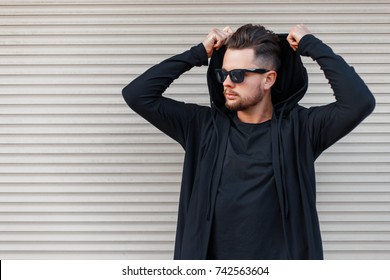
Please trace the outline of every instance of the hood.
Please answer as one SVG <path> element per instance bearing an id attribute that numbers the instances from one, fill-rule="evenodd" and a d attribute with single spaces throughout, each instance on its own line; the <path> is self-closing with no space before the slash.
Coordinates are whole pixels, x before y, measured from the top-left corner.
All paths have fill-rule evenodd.
<path id="1" fill-rule="evenodd" d="M 272 88 L 272 99 L 274 110 L 277 116 L 282 111 L 287 112 L 299 102 L 306 92 L 308 85 L 308 79 L 307 72 L 301 60 L 299 52 L 293 51 L 287 40 L 287 34 L 278 34 L 280 40 L 281 52 L 281 65 L 279 70 L 277 73 L 277 79 Z M 207 76 L 208 85 L 211 101 L 211 106 L 215 106 L 219 109 L 224 111 L 225 107 L 225 98 L 223 94 L 223 85 L 216 80 L 215 69 L 222 68 L 224 53 L 225 55 L 226 48 L 225 46 L 214 52 L 210 60 Z"/>

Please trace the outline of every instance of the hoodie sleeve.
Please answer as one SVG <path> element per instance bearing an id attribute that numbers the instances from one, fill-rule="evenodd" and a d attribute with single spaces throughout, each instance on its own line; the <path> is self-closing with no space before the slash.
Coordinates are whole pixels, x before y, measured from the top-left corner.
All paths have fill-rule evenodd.
<path id="1" fill-rule="evenodd" d="M 298 50 L 302 56 L 309 56 L 319 64 L 329 82 L 334 94 L 336 101 L 330 104 L 309 109 L 309 128 L 315 156 L 316 158 L 323 151 L 347 134 L 361 122 L 374 110 L 375 104 L 375 100 L 371 92 L 353 68 L 346 63 L 343 58 L 333 52 L 331 48 L 315 37 L 312 34 L 304 36 L 300 41 Z"/>
<path id="2" fill-rule="evenodd" d="M 194 104 L 187 104 L 164 97 L 162 95 L 172 82 L 185 72 L 195 66 L 208 65 L 208 59 L 207 54 L 202 44 L 200 44 L 181 54 L 172 57 L 152 67 L 134 80 L 122 90 L 122 94 L 129 107 L 163 132 L 178 142 L 185 148 L 185 139 L 186 131 L 191 120 L 195 114 L 201 107 Z"/>

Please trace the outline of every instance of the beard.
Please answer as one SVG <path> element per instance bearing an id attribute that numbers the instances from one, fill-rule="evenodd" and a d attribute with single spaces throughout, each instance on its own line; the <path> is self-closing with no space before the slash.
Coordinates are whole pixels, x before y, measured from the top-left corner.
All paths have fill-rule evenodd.
<path id="1" fill-rule="evenodd" d="M 258 89 L 258 92 L 254 94 L 247 96 L 241 96 L 238 92 L 225 88 L 224 92 L 225 100 L 225 107 L 230 110 L 233 111 L 243 111 L 248 109 L 256 105 L 263 100 L 264 94 L 264 92 L 260 89 Z M 227 98 L 226 94 L 233 95 L 235 99 L 231 99 Z"/>

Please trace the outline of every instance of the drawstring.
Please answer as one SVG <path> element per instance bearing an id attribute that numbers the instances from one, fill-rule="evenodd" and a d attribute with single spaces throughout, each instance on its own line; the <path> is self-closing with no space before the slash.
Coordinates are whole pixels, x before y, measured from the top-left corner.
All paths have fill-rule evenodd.
<path id="1" fill-rule="evenodd" d="M 280 203 L 282 203 L 281 207 L 282 209 L 284 218 L 287 219 L 289 214 L 289 208 L 288 195 L 287 188 L 284 175 L 286 174 L 285 165 L 284 154 L 284 150 L 282 142 L 281 128 L 283 116 L 287 103 L 286 101 L 283 106 L 279 115 L 279 119 L 277 119 L 275 114 L 275 123 L 277 121 L 276 125 L 277 129 L 275 132 L 275 137 L 277 138 L 277 142 L 275 145 L 275 150 L 277 153 L 273 156 L 277 159 L 276 168 L 279 169 L 278 175 L 280 176 L 276 181 L 277 185 L 279 182 L 279 188 L 281 192 L 281 197 Z"/>
<path id="2" fill-rule="evenodd" d="M 283 176 L 286 174 L 285 168 L 284 151 L 284 145 L 282 144 L 281 133 L 280 134 L 283 116 L 287 103 L 288 102 L 285 102 L 282 108 L 278 122 L 278 134 L 279 140 L 280 154 L 279 154 L 281 158 L 281 173 L 282 177 L 281 177 L 284 194 L 285 212 L 285 217 L 287 220 L 289 213 L 289 207 L 288 196 L 287 185 L 285 181 L 287 176 Z"/>
<path id="3" fill-rule="evenodd" d="M 213 176 L 211 176 L 210 175 L 209 186 L 208 184 L 207 203 L 207 221 L 210 221 L 211 216 L 212 200 L 211 202 L 212 197 L 212 193 L 211 195 L 212 190 Z M 216 119 L 215 121 L 216 116 L 215 111 L 215 107 L 213 103 L 213 101 L 211 101 L 212 117 L 213 127 L 214 125 L 214 130 L 216 133 L 216 143 L 219 143 L 219 133 L 217 128 Z M 215 168 L 218 155 L 218 153 L 216 150 L 215 152 L 212 165 L 212 170 L 211 174 L 213 175 L 214 173 Z"/>
<path id="4" fill-rule="evenodd" d="M 287 103 L 286 101 L 283 106 L 279 115 L 279 120 L 276 116 L 275 111 L 274 112 L 271 121 L 272 156 L 272 160 L 274 171 L 274 176 L 279 200 L 279 204 L 281 209 L 282 219 L 282 224 L 284 233 L 284 237 L 286 244 L 287 255 L 287 259 L 291 259 L 291 255 L 287 236 L 286 221 L 288 219 L 289 211 L 288 195 L 287 190 L 285 179 L 284 173 L 285 175 L 284 156 L 281 133 L 281 125 L 283 116 Z"/>

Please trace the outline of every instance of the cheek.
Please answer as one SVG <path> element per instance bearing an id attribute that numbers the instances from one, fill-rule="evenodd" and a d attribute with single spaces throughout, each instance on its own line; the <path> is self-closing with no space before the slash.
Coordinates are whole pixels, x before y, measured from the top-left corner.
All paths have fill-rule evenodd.
<path id="1" fill-rule="evenodd" d="M 248 85 L 247 88 L 247 92 L 252 95 L 255 94 L 257 94 L 259 92 L 263 92 L 264 90 L 264 83 L 263 85 L 262 81 L 257 80 Z"/>
<path id="2" fill-rule="evenodd" d="M 250 97 L 258 94 L 264 92 L 264 85 L 263 80 L 259 79 L 246 79 L 248 80 L 244 80 L 244 82 L 239 84 L 235 84 L 235 87 L 231 90 L 235 92 L 244 98 L 246 97 Z"/>

